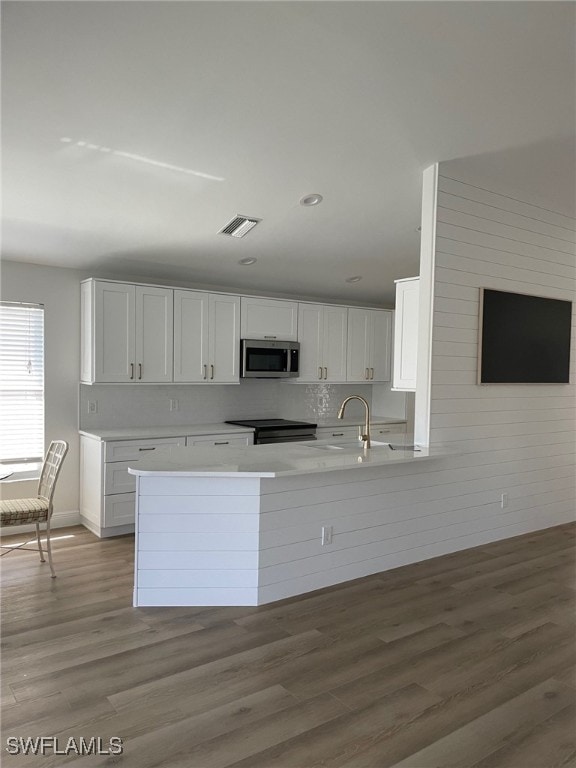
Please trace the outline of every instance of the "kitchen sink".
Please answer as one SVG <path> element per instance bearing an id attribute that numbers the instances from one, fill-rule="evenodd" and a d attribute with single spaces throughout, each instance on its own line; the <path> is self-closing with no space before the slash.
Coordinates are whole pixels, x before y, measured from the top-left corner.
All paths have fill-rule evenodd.
<path id="1" fill-rule="evenodd" d="M 351 452 L 355 452 L 364 450 L 364 447 L 362 443 L 358 441 L 349 441 L 347 442 L 319 445 L 309 446 L 319 450 L 334 451 L 339 451 L 343 450 Z M 371 448 L 378 447 L 388 446 L 390 443 L 372 440 L 371 443 Z"/>

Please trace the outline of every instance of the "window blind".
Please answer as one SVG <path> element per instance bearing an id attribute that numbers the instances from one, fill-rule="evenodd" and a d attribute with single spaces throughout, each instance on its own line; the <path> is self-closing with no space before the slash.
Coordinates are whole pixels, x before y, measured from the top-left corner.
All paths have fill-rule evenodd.
<path id="1" fill-rule="evenodd" d="M 0 462 L 21 462 L 42 460 L 44 452 L 44 310 L 42 305 L 37 305 L 7 302 L 0 302 Z"/>

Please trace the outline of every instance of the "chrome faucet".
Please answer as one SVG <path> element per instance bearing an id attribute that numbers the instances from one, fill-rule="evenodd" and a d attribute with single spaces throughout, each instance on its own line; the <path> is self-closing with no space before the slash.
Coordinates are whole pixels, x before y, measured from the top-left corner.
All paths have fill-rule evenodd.
<path id="1" fill-rule="evenodd" d="M 371 447 L 370 426 L 370 407 L 367 401 L 364 397 L 356 395 L 352 395 L 346 398 L 345 398 L 340 407 L 337 415 L 338 419 L 343 419 L 345 408 L 349 401 L 354 400 L 359 400 L 365 406 L 365 418 L 364 433 L 360 436 L 360 440 L 364 443 L 364 447 L 367 449 Z"/>

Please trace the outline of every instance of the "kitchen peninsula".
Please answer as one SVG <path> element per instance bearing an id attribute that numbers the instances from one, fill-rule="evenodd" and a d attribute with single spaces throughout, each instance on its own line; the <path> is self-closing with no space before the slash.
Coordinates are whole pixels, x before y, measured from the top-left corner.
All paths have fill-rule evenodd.
<path id="1" fill-rule="evenodd" d="M 204 448 L 166 447 L 128 469 L 137 479 L 136 544 L 134 606 L 217 605 L 260 605 L 373 573 L 408 562 L 402 548 L 403 520 L 387 520 L 381 497 L 394 478 L 401 477 L 406 463 L 440 460 L 447 453 L 440 448 L 417 450 L 375 442 L 368 451 L 356 441 L 330 444 Z"/>

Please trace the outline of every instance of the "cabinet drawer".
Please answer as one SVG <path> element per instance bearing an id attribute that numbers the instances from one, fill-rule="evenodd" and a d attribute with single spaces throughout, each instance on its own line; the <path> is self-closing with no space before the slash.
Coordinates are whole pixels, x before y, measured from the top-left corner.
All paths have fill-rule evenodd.
<path id="1" fill-rule="evenodd" d="M 355 439 L 359 437 L 360 431 L 360 426 L 347 426 L 340 428 L 324 428 L 326 427 L 317 428 L 316 433 L 317 440 L 350 439 Z"/>
<path id="2" fill-rule="evenodd" d="M 223 434 L 224 435 L 206 436 L 190 436 L 186 438 L 186 446 L 217 446 L 221 445 L 234 446 L 245 446 L 253 444 L 253 435 L 251 434 L 242 435 L 234 434 L 229 435 Z"/>
<path id="3" fill-rule="evenodd" d="M 371 433 L 374 438 L 380 436 L 406 434 L 406 423 L 400 423 L 398 424 L 381 425 L 371 426 Z"/>
<path id="4" fill-rule="evenodd" d="M 134 492 L 136 487 L 136 477 L 128 473 L 128 467 L 134 465 L 135 461 L 129 461 L 125 462 L 113 462 L 105 464 L 104 491 L 105 495 Z"/>
<path id="5" fill-rule="evenodd" d="M 135 513 L 136 493 L 125 493 L 107 496 L 104 500 L 104 527 L 118 526 L 123 525 L 134 525 L 135 521 Z"/>
<path id="6" fill-rule="evenodd" d="M 136 460 L 151 453 L 157 448 L 168 445 L 181 446 L 185 445 L 185 437 L 176 437 L 172 438 L 162 438 L 143 440 L 128 440 L 107 442 L 105 450 L 105 462 L 130 461 Z"/>

